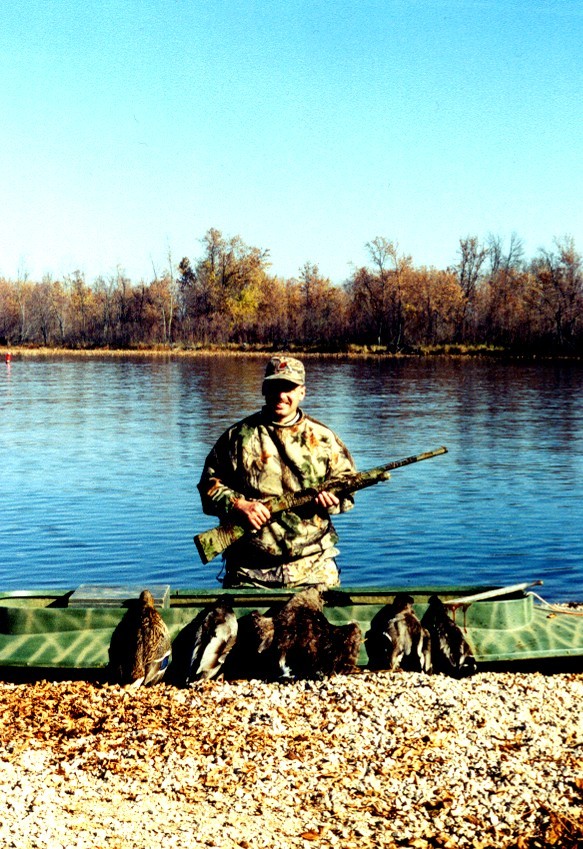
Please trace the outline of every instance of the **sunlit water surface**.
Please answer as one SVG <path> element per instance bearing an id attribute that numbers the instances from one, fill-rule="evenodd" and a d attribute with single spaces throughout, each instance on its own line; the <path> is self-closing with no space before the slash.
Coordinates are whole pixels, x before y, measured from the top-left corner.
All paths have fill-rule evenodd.
<path id="1" fill-rule="evenodd" d="M 340 563 L 344 585 L 496 584 L 543 579 L 542 594 L 556 601 L 583 597 L 583 367 L 565 364 L 510 365 L 486 361 L 435 360 L 373 362 L 309 360 L 306 411 L 330 425 L 345 441 L 361 469 L 445 445 L 449 454 L 395 471 L 390 481 L 356 495 L 356 509 L 334 520 L 342 539 Z M 265 358 L 207 357 L 188 359 L 16 359 L 0 368 L 0 589 L 71 588 L 82 583 L 139 584 L 169 583 L 173 587 L 216 587 L 221 560 L 201 564 L 191 537 L 215 523 L 201 512 L 196 486 L 207 451 L 226 426 L 261 406 L 260 388 Z"/>

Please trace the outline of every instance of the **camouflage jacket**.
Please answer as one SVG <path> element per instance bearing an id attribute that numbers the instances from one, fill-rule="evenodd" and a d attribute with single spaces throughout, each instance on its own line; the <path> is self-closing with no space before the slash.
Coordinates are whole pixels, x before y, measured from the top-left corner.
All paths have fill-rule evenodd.
<path id="1" fill-rule="evenodd" d="M 272 424 L 261 410 L 234 425 L 221 436 L 208 456 L 198 486 L 204 511 L 225 520 L 237 498 L 261 499 L 320 485 L 328 478 L 355 470 L 353 459 L 343 442 L 327 427 L 300 411 L 300 419 L 289 425 Z M 254 565 L 268 567 L 275 562 L 319 554 L 333 549 L 338 538 L 328 512 L 344 512 L 354 505 L 351 497 L 341 500 L 340 506 L 329 511 L 312 504 L 280 514 L 260 530 L 246 537 L 228 550 L 227 561 L 231 555 L 239 562 L 245 560 Z"/>

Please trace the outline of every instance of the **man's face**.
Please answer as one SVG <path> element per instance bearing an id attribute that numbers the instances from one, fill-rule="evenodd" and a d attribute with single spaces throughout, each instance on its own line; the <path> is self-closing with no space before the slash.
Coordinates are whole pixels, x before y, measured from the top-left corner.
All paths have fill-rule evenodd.
<path id="1" fill-rule="evenodd" d="M 305 385 L 299 386 L 289 381 L 283 380 L 269 380 L 264 382 L 263 393 L 265 397 L 265 405 L 273 421 L 284 424 L 294 419 L 299 405 L 305 396 Z"/>

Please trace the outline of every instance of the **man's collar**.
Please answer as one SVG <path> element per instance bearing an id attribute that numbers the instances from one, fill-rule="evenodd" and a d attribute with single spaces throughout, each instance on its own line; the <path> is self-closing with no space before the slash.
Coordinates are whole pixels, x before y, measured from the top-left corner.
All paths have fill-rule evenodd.
<path id="1" fill-rule="evenodd" d="M 296 414 L 292 420 L 284 423 L 271 421 L 268 413 L 266 407 L 263 407 L 261 411 L 262 417 L 266 423 L 276 427 L 290 427 L 296 424 L 303 418 L 304 414 L 300 407 L 296 413 Z"/>

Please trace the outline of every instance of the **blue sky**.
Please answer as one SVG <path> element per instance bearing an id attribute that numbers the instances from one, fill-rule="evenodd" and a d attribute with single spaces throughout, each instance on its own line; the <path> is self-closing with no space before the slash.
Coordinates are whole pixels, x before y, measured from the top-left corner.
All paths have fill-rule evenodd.
<path id="1" fill-rule="evenodd" d="M 321 272 L 339 284 L 368 259 L 365 244 L 379 235 L 396 242 L 415 264 L 442 267 L 455 263 L 460 237 L 493 233 L 508 242 L 513 231 L 522 238 L 527 258 L 568 234 L 583 251 L 582 103 L 583 5 L 577 0 L 257 0 L 4 0 L 0 6 L 0 276 L 60 277 L 79 268 L 91 280 L 123 268 L 132 280 L 149 279 L 172 259 L 201 256 L 201 238 L 210 226 L 271 252 L 271 272 L 291 278 L 307 260 L 319 265 Z"/>

